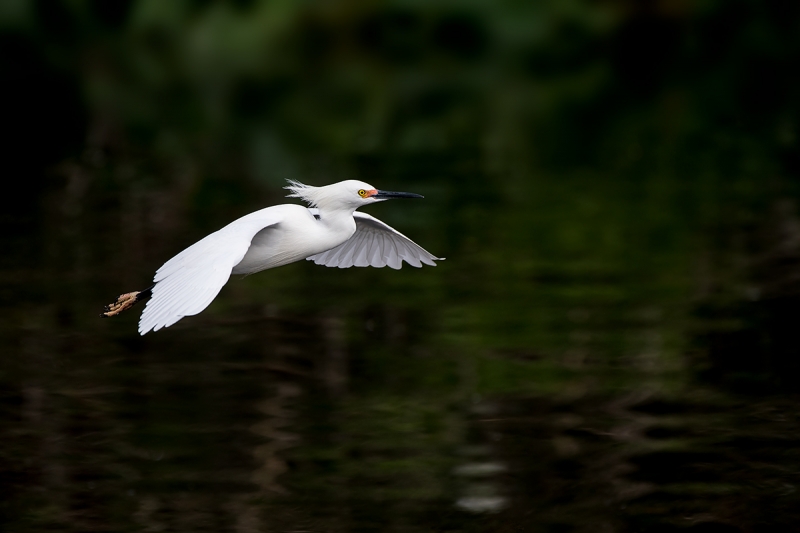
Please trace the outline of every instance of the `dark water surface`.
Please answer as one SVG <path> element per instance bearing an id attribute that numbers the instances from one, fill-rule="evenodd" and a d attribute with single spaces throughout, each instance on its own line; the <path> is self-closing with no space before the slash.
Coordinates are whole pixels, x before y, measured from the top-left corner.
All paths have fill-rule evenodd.
<path id="1" fill-rule="evenodd" d="M 492 197 L 492 181 L 474 191 L 417 185 L 425 202 L 389 203 L 370 209 L 448 260 L 435 268 L 337 270 L 302 263 L 231 282 L 208 311 L 141 339 L 136 333 L 138 310 L 109 321 L 97 317 L 100 307 L 120 291 L 142 286 L 160 262 L 204 231 L 186 226 L 159 236 L 158 227 L 179 224 L 153 214 L 152 195 L 93 189 L 91 174 L 77 172 L 48 194 L 41 221 L 12 220 L 21 231 L 3 247 L 14 252 L 3 260 L 2 375 L 1 413 L 2 517 L 8 531 L 668 531 L 776 531 L 797 527 L 800 474 L 800 427 L 793 357 L 795 345 L 765 324 L 778 321 L 793 299 L 769 297 L 768 288 L 782 279 L 767 254 L 757 264 L 773 273 L 771 280 L 747 280 L 729 266 L 749 246 L 731 247 L 725 241 L 747 241 L 760 226 L 759 242 L 796 247 L 774 227 L 793 227 L 797 219 L 786 199 L 773 210 L 774 223 L 702 226 L 697 188 L 669 178 L 623 188 L 613 176 L 565 176 L 487 203 L 464 196 Z M 752 204 L 723 196 L 712 208 L 751 221 Z"/>

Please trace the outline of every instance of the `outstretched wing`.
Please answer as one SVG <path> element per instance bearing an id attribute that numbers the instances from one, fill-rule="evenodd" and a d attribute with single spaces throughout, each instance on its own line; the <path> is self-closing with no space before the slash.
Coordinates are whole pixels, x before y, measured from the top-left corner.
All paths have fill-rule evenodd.
<path id="1" fill-rule="evenodd" d="M 158 269 L 154 277 L 155 284 L 139 322 L 139 331 L 141 335 L 172 325 L 184 317 L 198 314 L 210 304 L 228 280 L 232 270 L 244 257 L 254 236 L 263 229 L 280 223 L 284 213 L 273 208 L 267 208 L 244 216 L 204 238 L 181 252 Z"/>
<path id="2" fill-rule="evenodd" d="M 403 261 L 415 267 L 421 267 L 423 263 L 432 266 L 436 266 L 435 261 L 445 259 L 435 257 L 401 233 L 370 215 L 354 211 L 354 218 L 356 222 L 356 231 L 353 236 L 342 244 L 325 252 L 308 257 L 307 260 L 313 261 L 317 264 L 329 267 L 348 268 L 352 266 L 363 267 L 370 266 L 379 268 L 386 266 L 395 269 L 400 269 Z"/>

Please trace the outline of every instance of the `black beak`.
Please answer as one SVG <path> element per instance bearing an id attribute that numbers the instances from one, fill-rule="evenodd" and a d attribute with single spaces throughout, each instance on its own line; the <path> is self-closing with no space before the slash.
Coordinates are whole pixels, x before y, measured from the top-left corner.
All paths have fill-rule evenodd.
<path id="1" fill-rule="evenodd" d="M 372 198 L 386 200 L 384 199 L 405 198 L 424 198 L 424 196 L 418 194 L 405 192 L 398 192 L 386 191 L 378 190 L 376 195 Z"/>

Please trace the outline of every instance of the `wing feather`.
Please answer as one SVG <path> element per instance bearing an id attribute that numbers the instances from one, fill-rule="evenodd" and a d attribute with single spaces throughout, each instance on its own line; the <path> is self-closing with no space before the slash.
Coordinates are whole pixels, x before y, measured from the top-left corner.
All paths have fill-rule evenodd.
<path id="1" fill-rule="evenodd" d="M 369 260 L 369 264 L 375 264 L 379 268 L 386 265 L 384 261 L 381 266 L 382 260 L 382 243 L 379 241 L 373 243 L 371 254 Z"/>
<path id="2" fill-rule="evenodd" d="M 387 265 L 387 256 L 389 249 L 391 245 L 389 241 L 385 239 L 379 239 L 378 242 L 379 254 L 379 258 L 375 263 L 377 268 L 381 268 Z"/>
<path id="3" fill-rule="evenodd" d="M 419 259 L 417 255 L 417 250 L 413 249 L 408 243 L 401 243 L 401 245 L 404 249 L 403 259 L 411 265 L 417 268 L 423 267 Z"/>
<path id="4" fill-rule="evenodd" d="M 358 266 L 356 263 L 357 255 L 360 250 L 364 248 L 367 235 L 365 234 L 358 234 L 356 238 L 349 242 L 347 248 L 343 249 L 344 263 L 340 265 L 340 268 L 348 268 L 352 266 Z"/>
<path id="5" fill-rule="evenodd" d="M 357 256 L 360 250 L 365 246 L 366 234 L 361 234 L 348 245 L 345 259 L 345 263 L 348 267 L 353 266 L 357 266 L 356 263 Z"/>
<path id="6" fill-rule="evenodd" d="M 353 266 L 371 266 L 380 268 L 386 266 L 395 269 L 401 268 L 403 260 L 414 267 L 421 267 L 423 263 L 432 266 L 436 266 L 435 261 L 444 259 L 434 256 L 412 241 L 407 237 L 386 224 L 371 216 L 360 212 L 355 212 L 356 231 L 352 237 L 340 245 L 328 251 L 306 258 L 320 265 L 331 267 L 346 268 Z"/>
<path id="7" fill-rule="evenodd" d="M 158 269 L 154 277 L 155 285 L 139 321 L 139 331 L 141 335 L 172 325 L 184 317 L 198 314 L 212 302 L 230 277 L 232 269 L 240 262 L 247 252 L 254 236 L 263 229 L 280 223 L 284 214 L 280 209 L 268 208 L 250 214 L 207 236 L 175 256 Z"/>
<path id="8" fill-rule="evenodd" d="M 387 263 L 390 268 L 397 270 L 402 267 L 402 260 L 401 255 L 399 249 L 398 242 L 394 239 L 386 239 L 387 244 L 390 248 Z"/>
<path id="9" fill-rule="evenodd" d="M 365 232 L 361 239 L 358 247 L 354 249 L 354 266 L 361 267 L 365 267 L 371 265 L 367 255 L 373 245 L 373 237 L 369 232 Z"/>

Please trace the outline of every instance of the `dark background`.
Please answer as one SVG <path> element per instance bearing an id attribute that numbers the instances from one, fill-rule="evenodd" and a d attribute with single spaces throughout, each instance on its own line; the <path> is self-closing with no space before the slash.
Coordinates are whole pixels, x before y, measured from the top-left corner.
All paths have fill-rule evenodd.
<path id="1" fill-rule="evenodd" d="M 0 225 L 0 522 L 6 531 L 313 531 L 760 532 L 800 530 L 800 349 L 796 325 L 800 303 L 800 150 L 800 4 L 775 0 L 324 2 L 280 0 L 7 0 L 0 5 L 0 88 L 3 135 Z M 139 310 L 105 321 L 97 315 L 119 293 L 146 287 L 157 267 L 186 246 L 243 214 L 284 200 L 286 178 L 317 185 L 358 178 L 381 189 L 421 192 L 425 201 L 384 203 L 370 211 L 445 260 L 435 268 L 340 270 L 297 264 L 230 282 L 206 312 L 143 338 L 135 332 Z"/>

